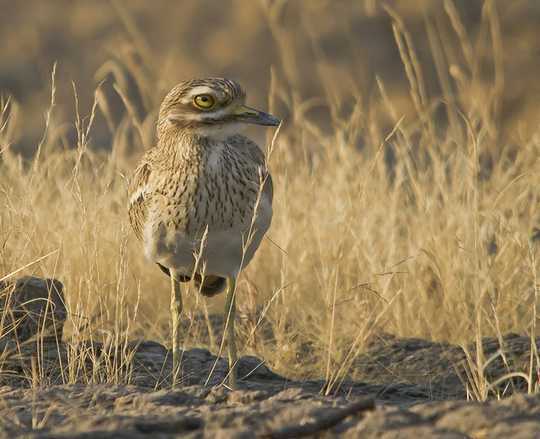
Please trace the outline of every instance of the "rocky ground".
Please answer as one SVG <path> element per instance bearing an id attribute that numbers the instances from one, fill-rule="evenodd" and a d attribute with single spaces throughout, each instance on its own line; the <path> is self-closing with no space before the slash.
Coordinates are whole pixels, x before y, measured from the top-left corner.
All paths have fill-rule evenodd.
<path id="1" fill-rule="evenodd" d="M 259 358 L 245 356 L 239 362 L 240 389 L 232 392 L 224 385 L 228 364 L 203 348 L 184 351 L 181 385 L 174 390 L 170 388 L 171 355 L 163 345 L 149 341 L 133 341 L 120 349 L 95 343 L 77 347 L 79 358 L 86 349 L 88 356 L 67 366 L 74 347 L 60 341 L 58 326 L 51 325 L 50 337 L 38 346 L 42 355 L 36 355 L 35 342 L 23 343 L 14 351 L 6 337 L 0 338 L 3 348 L 0 396 L 0 437 L 170 437 L 178 435 L 190 437 L 266 437 L 271 438 L 324 437 L 403 438 L 407 437 L 480 438 L 525 438 L 540 437 L 540 394 L 527 395 L 527 381 L 519 377 L 505 381 L 495 388 L 491 399 L 483 403 L 467 401 L 465 355 L 462 348 L 418 339 L 400 339 L 384 334 L 373 338 L 365 351 L 354 363 L 354 381 L 348 379 L 325 396 L 324 380 L 294 381 L 273 373 Z M 527 370 L 530 348 L 530 338 L 510 334 L 499 340 L 488 337 L 482 341 L 486 358 L 498 353 L 484 371 L 488 381 L 493 382 L 511 370 Z M 99 369 L 117 370 L 122 381 L 129 377 L 129 385 L 99 384 Z M 86 384 L 62 385 L 75 366 L 78 376 L 86 376 Z M 43 312 L 39 318 L 25 322 L 24 331 L 43 322 Z M 15 287 L 16 292 L 28 284 L 39 291 L 39 281 L 26 282 Z M 65 313 L 55 310 L 61 321 Z M 54 283 L 43 283 L 50 290 Z M 61 296 L 61 286 L 54 290 Z"/>

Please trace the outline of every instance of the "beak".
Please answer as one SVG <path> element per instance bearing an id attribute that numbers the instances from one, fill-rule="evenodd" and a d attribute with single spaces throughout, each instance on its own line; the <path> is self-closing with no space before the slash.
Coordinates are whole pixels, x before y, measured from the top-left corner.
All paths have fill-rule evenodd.
<path id="1" fill-rule="evenodd" d="M 242 122 L 247 123 L 266 126 L 278 126 L 282 120 L 272 115 L 249 107 L 244 105 L 240 105 L 234 110 L 235 119 Z"/>

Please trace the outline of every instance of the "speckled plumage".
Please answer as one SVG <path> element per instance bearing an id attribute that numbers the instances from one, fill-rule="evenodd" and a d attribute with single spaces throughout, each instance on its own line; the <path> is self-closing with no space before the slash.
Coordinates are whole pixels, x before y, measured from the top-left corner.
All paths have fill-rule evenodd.
<path id="1" fill-rule="evenodd" d="M 188 92 L 196 87 L 211 87 L 224 93 L 225 107 L 237 100 L 243 103 L 245 94 L 239 85 L 230 80 L 193 80 L 179 85 L 172 90 L 162 104 L 158 124 L 159 143 L 145 154 L 135 172 L 129 188 L 129 216 L 136 236 L 143 241 L 147 257 L 165 267 L 175 269 L 185 280 L 192 276 L 195 260 L 192 254 L 200 251 L 202 235 L 208 230 L 206 242 L 197 271 L 202 271 L 203 265 L 210 282 L 213 276 L 223 277 L 236 276 L 241 268 L 248 264 L 270 224 L 272 212 L 272 180 L 267 171 L 264 155 L 258 146 L 245 136 L 238 134 L 225 135 L 207 136 L 197 131 L 201 126 L 189 116 L 190 126 L 183 123 L 167 125 L 167 113 L 174 110 L 174 103 L 182 101 Z M 251 244 L 242 255 L 242 241 L 246 239 L 251 226 L 253 230 Z M 259 193 L 263 180 L 265 183 L 258 203 Z M 257 211 L 253 225 L 254 209 L 257 204 Z M 213 121 L 202 126 L 219 124 Z"/>
<path id="2" fill-rule="evenodd" d="M 252 244 L 244 256 L 243 266 L 250 261 L 264 233 L 270 225 L 272 196 L 272 181 L 267 173 L 263 155 L 258 146 L 244 136 L 235 135 L 219 142 L 205 138 L 182 136 L 170 145 L 160 145 L 148 151 L 135 172 L 130 189 L 130 220 L 137 237 L 144 241 L 146 256 L 166 267 L 177 269 L 181 275 L 189 277 L 192 273 L 194 260 L 192 254 L 199 251 L 202 237 L 208 227 L 207 244 L 200 263 L 206 264 L 206 275 L 224 277 L 238 274 L 241 262 L 242 238 L 246 239 L 251 226 L 262 181 L 266 179 L 254 223 Z M 217 263 L 210 259 L 205 259 L 205 254 L 218 252 L 214 247 L 213 238 L 219 233 L 229 234 L 229 239 L 235 241 L 238 251 L 231 254 L 228 260 Z"/>

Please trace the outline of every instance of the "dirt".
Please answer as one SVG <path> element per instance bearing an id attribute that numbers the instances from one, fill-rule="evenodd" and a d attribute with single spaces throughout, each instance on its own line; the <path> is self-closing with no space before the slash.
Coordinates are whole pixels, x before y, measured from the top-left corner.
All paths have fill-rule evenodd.
<path id="1" fill-rule="evenodd" d="M 531 338 L 514 334 L 481 340 L 484 382 L 494 383 L 489 393 L 476 385 L 471 361 L 476 361 L 476 344 L 461 347 L 414 338 L 399 338 L 386 334 L 373 336 L 362 354 L 357 357 L 347 377 L 331 386 L 323 380 L 294 380 L 274 373 L 256 356 L 243 356 L 238 363 L 239 388 L 233 392 L 225 385 L 229 366 L 225 360 L 200 347 L 183 352 L 181 381 L 173 390 L 170 378 L 172 366 L 171 353 L 166 347 L 153 341 L 141 340 L 118 344 L 87 341 L 75 344 L 62 341 L 62 329 L 66 314 L 61 283 L 50 279 L 22 278 L 9 284 L 0 285 L 0 307 L 10 330 L 3 331 L 0 340 L 0 437 L 171 437 L 179 435 L 190 437 L 257 437 L 280 438 L 310 437 L 415 438 L 423 437 L 474 438 L 540 437 L 540 394 L 532 392 L 540 387 L 540 374 L 533 360 L 533 374 L 526 379 L 522 376 L 504 379 L 509 372 L 530 370 Z M 218 328 L 223 327 L 218 316 L 210 316 Z M 271 329 L 264 326 L 266 336 L 272 338 Z M 222 335 L 219 331 L 213 336 L 219 341 Z M 486 402 L 472 402 L 485 396 Z M 202 318 L 195 320 L 196 325 L 204 323 Z M 540 337 L 535 348 L 540 349 Z"/>
<path id="2" fill-rule="evenodd" d="M 492 399 L 482 403 L 467 401 L 465 387 L 460 377 L 464 372 L 464 356 L 462 348 L 418 339 L 400 339 L 384 334 L 374 339 L 355 364 L 355 381 L 345 380 L 338 390 L 325 397 L 323 380 L 301 381 L 289 380 L 271 371 L 260 359 L 250 356 L 242 357 L 239 363 L 240 389 L 231 392 L 224 384 L 228 364 L 204 349 L 191 349 L 184 352 L 182 382 L 176 389 L 171 389 L 168 377 L 171 366 L 170 352 L 162 345 L 149 341 L 132 342 L 121 350 L 122 357 L 131 359 L 130 363 L 117 366 L 130 380 L 130 385 L 92 384 L 92 368 L 87 360 L 88 379 L 86 384 L 63 385 L 58 362 L 65 361 L 69 346 L 50 342 L 41 349 L 49 354 L 40 366 L 46 379 L 31 387 L 31 348 L 9 359 L 3 366 L 13 373 L 3 376 L 0 391 L 0 437 L 53 437 L 171 437 L 178 435 L 189 437 L 254 437 L 284 438 L 308 436 L 381 438 L 406 437 L 482 438 L 540 437 L 540 395 L 527 395 L 523 380 L 506 381 L 497 388 L 502 400 Z M 510 334 L 502 340 L 506 361 L 491 361 L 485 376 L 496 379 L 528 356 L 531 339 Z M 89 348 L 95 363 L 112 364 L 119 351 L 94 343 Z M 498 351 L 500 344 L 496 339 L 484 339 L 483 344 L 487 354 Z"/>

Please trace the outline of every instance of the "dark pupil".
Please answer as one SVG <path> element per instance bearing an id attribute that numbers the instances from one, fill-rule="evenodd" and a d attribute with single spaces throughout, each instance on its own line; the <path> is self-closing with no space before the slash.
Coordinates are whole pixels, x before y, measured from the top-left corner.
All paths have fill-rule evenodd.
<path id="1" fill-rule="evenodd" d="M 204 97 L 201 97 L 201 100 L 204 102 L 208 102 L 209 100 L 210 99 L 206 96 L 202 96 Z"/>

